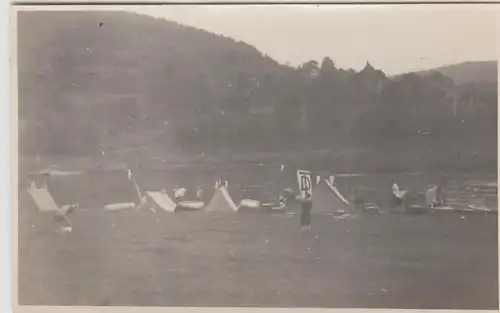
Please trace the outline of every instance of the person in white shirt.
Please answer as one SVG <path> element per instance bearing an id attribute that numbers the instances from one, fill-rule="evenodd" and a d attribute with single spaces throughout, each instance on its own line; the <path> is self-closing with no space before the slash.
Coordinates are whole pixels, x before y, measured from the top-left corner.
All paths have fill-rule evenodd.
<path id="1" fill-rule="evenodd" d="M 405 206 L 407 191 L 401 191 L 398 185 L 395 181 L 396 180 L 392 180 L 392 194 L 393 204 L 393 208 L 400 206 L 404 208 Z"/>
<path id="2" fill-rule="evenodd" d="M 203 197 L 203 190 L 201 188 L 197 188 L 196 195 L 196 197 L 198 201 L 202 201 Z"/>
<path id="3" fill-rule="evenodd" d="M 443 197 L 443 193 L 441 185 L 434 185 L 427 189 L 425 193 L 426 203 L 427 207 L 429 208 L 433 208 L 437 206 L 443 205 L 444 202 Z"/>
<path id="4" fill-rule="evenodd" d="M 174 187 L 174 194 L 175 202 L 177 203 L 184 198 L 187 192 L 187 189 L 185 188 L 178 188 L 177 185 L 175 189 Z"/>
<path id="5" fill-rule="evenodd" d="M 398 195 L 400 190 L 398 185 L 397 184 L 393 179 L 392 181 L 392 191 L 394 195 Z"/>

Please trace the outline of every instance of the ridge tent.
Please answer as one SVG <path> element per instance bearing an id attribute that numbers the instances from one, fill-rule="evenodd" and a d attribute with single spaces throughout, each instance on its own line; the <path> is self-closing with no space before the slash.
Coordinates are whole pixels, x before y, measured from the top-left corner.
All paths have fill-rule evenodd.
<path id="1" fill-rule="evenodd" d="M 312 195 L 312 213 L 318 213 L 333 214 L 340 211 L 344 211 L 349 210 L 351 206 L 349 202 L 342 195 L 338 190 L 329 180 L 326 179 L 318 183 L 313 190 Z"/>
<path id="2" fill-rule="evenodd" d="M 238 211 L 238 208 L 234 202 L 231 198 L 227 189 L 224 185 L 217 187 L 213 196 L 209 203 L 206 207 L 206 211 L 223 212 L 234 212 Z"/>
<path id="3" fill-rule="evenodd" d="M 43 213 L 52 212 L 59 212 L 59 207 L 52 196 L 48 189 L 44 188 L 40 188 L 33 186 L 28 189 L 28 191 L 38 210 Z"/>
<path id="4" fill-rule="evenodd" d="M 100 206 L 108 206 L 113 204 L 132 203 L 138 205 L 140 202 L 140 197 L 133 179 L 129 179 L 128 171 L 124 170 L 113 170 L 111 171 L 100 171 L 92 172 L 91 175 L 90 180 L 92 184 L 91 189 L 92 202 Z"/>
<path id="5" fill-rule="evenodd" d="M 52 171 L 44 170 L 37 172 L 28 174 L 27 181 L 31 184 L 28 190 L 45 189 L 49 192 L 55 203 L 61 204 L 66 203 L 78 203 L 82 204 L 81 200 L 85 198 L 84 196 L 80 196 L 79 193 L 81 193 L 85 190 L 87 190 L 87 184 L 83 183 L 82 177 L 78 177 L 82 173 L 76 173 L 72 175 L 58 175 Z"/>
<path id="6" fill-rule="evenodd" d="M 176 203 L 171 199 L 167 193 L 159 191 L 147 191 L 146 193 L 148 197 L 148 204 L 149 206 L 153 206 L 163 210 L 167 212 L 175 212 L 176 210 Z"/>
<path id="7" fill-rule="evenodd" d="M 73 175 L 45 175 L 44 179 L 56 203 L 78 203 L 80 207 L 87 208 L 100 208 L 113 207 L 117 204 L 127 204 L 128 207 L 132 202 L 137 206 L 140 202 L 140 198 L 137 187 L 133 179 L 129 179 L 127 170 L 95 170 Z"/>
<path id="8" fill-rule="evenodd" d="M 76 208 L 78 208 L 78 204 L 66 204 L 59 207 L 46 187 L 37 187 L 35 182 L 31 182 L 30 186 L 27 190 L 35 204 L 39 212 L 46 214 L 53 214 L 56 221 L 62 221 L 65 223 L 63 227 L 62 225 L 61 231 L 66 232 L 72 232 L 72 223 L 68 216 L 69 214 L 73 213 Z"/>

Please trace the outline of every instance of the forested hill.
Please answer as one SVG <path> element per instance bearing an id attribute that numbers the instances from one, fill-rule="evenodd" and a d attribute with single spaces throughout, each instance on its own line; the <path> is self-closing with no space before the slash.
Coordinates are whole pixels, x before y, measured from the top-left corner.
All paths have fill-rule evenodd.
<path id="1" fill-rule="evenodd" d="M 244 76 L 262 79 L 283 69 L 279 64 L 247 44 L 170 22 L 145 16 L 120 12 L 20 12 L 18 20 L 20 115 L 24 122 L 34 131 L 36 123 L 50 125 L 46 131 L 60 133 L 55 144 L 65 150 L 61 142 L 63 133 L 75 135 L 80 128 L 119 133 L 143 127 L 159 127 L 166 122 L 197 117 L 230 104 L 234 92 L 231 86 Z M 33 134 L 42 136 L 38 128 Z M 87 133 L 89 141 L 92 134 Z"/>
<path id="2" fill-rule="evenodd" d="M 477 61 L 475 62 L 467 62 L 446 66 L 440 67 L 433 70 L 434 71 L 438 71 L 444 75 L 452 78 L 457 85 L 469 83 L 496 83 L 498 78 L 498 61 Z"/>
<path id="3" fill-rule="evenodd" d="M 127 145 L 162 145 L 172 148 L 194 146 L 201 149 L 219 147 L 234 149 L 251 146 L 255 149 L 280 149 L 296 144 L 324 146 L 336 139 L 380 141 L 424 134 L 446 138 L 461 136 L 496 139 L 496 84 L 482 82 L 457 86 L 452 79 L 438 72 L 430 72 L 423 75 L 407 74 L 394 79 L 387 78 L 383 71 L 369 64 L 360 72 L 337 68 L 333 60 L 327 57 L 318 61 L 310 61 L 297 68 L 284 66 L 245 43 L 160 19 L 124 12 L 20 12 L 18 18 L 18 36 L 20 147 L 24 152 L 79 155 L 109 149 L 117 142 Z"/>

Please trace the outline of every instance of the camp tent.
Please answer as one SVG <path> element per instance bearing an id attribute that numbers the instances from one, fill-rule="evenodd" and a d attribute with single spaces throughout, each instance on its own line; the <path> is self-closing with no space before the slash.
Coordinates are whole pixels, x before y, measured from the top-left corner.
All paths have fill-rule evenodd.
<path id="1" fill-rule="evenodd" d="M 58 175 L 44 174 L 43 179 L 51 193 L 56 203 L 64 204 L 69 203 L 78 203 L 81 208 L 101 208 L 116 204 L 128 204 L 132 203 L 137 204 L 141 201 L 136 186 L 133 179 L 129 179 L 127 170 L 120 169 L 114 170 L 98 170 L 79 173 L 72 175 Z"/>
<path id="2" fill-rule="evenodd" d="M 312 195 L 312 213 L 318 213 L 333 214 L 340 211 L 344 211 L 348 210 L 351 206 L 349 202 L 329 180 L 326 179 L 321 181 L 317 184 L 313 190 Z"/>
<path id="3" fill-rule="evenodd" d="M 41 213 L 48 214 L 53 214 L 56 221 L 60 221 L 65 222 L 61 228 L 61 232 L 72 232 L 72 225 L 71 221 L 68 217 L 69 214 L 73 213 L 76 208 L 78 208 L 78 204 L 66 204 L 62 206 L 58 206 L 49 191 L 46 187 L 37 187 L 35 182 L 31 182 L 28 191 L 37 208 Z"/>
<path id="4" fill-rule="evenodd" d="M 206 207 L 206 211 L 227 212 L 234 212 L 238 211 L 238 208 L 230 196 L 228 191 L 226 187 L 223 185 L 217 187 L 213 196 L 209 203 Z"/>
<path id="5" fill-rule="evenodd" d="M 55 213 L 62 216 L 71 213 L 80 206 L 77 204 L 71 204 L 67 203 L 63 205 L 58 205 L 47 188 L 46 186 L 38 187 L 35 182 L 31 182 L 27 190 L 38 210 L 43 213 Z"/>
<path id="6" fill-rule="evenodd" d="M 45 187 L 40 188 L 35 186 L 31 186 L 28 190 L 28 194 L 29 193 L 36 206 L 40 212 L 44 213 L 53 212 L 59 212 L 59 207 L 52 196 L 48 189 L 44 188 Z"/>
<path id="7" fill-rule="evenodd" d="M 147 194 L 148 206 L 153 208 L 157 208 L 163 210 L 167 212 L 175 212 L 176 207 L 176 203 L 172 200 L 166 192 L 156 191 L 147 191 L 146 194 Z"/>
<path id="8" fill-rule="evenodd" d="M 92 200 L 95 205 L 104 206 L 116 203 L 133 203 L 138 204 L 140 201 L 140 197 L 133 179 L 129 179 L 128 171 L 124 170 L 112 170 L 110 171 L 97 171 L 91 173 L 90 181 L 92 182 Z"/>

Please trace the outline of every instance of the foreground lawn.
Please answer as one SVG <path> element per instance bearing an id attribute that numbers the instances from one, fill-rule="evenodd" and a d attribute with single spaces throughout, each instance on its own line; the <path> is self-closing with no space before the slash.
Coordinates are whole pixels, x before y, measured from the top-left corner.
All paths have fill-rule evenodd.
<path id="1" fill-rule="evenodd" d="M 313 216 L 313 230 L 306 234 L 300 235 L 298 216 L 262 214 L 169 213 L 148 211 L 114 213 L 95 211 L 79 211 L 74 216 L 75 228 L 73 234 L 57 234 L 52 219 L 21 207 L 19 214 L 19 270 L 20 304 L 59 305 L 187 306 L 349 307 L 435 309 L 498 309 L 497 216 L 472 214 L 463 217 L 455 212 L 416 216 L 392 215 L 367 216 L 340 220 L 329 217 Z"/>

